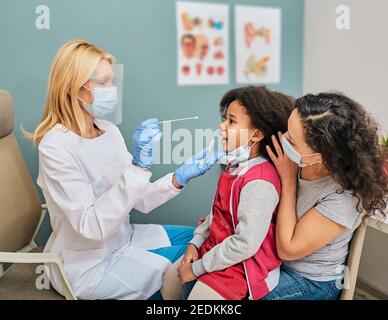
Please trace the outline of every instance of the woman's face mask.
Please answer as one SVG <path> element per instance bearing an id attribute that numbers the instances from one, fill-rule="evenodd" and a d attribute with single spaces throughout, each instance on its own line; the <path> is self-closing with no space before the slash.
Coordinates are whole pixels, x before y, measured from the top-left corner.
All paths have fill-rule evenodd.
<path id="1" fill-rule="evenodd" d="M 320 155 L 320 153 L 316 153 L 304 155 L 302 155 L 297 151 L 296 151 L 290 143 L 285 137 L 283 134 L 282 139 L 282 146 L 285 153 L 288 157 L 291 160 L 296 163 L 299 167 L 303 168 L 304 167 L 313 165 L 318 163 L 322 163 L 322 161 L 320 160 L 315 161 L 311 163 L 302 163 L 302 157 L 310 157 Z"/>
<path id="2" fill-rule="evenodd" d="M 92 93 L 93 101 L 91 105 L 85 102 L 81 99 L 85 108 L 93 117 L 98 118 L 102 118 L 108 114 L 114 111 L 118 103 L 118 91 L 116 86 L 106 87 L 95 87 L 93 91 L 85 86 L 83 87 Z"/>

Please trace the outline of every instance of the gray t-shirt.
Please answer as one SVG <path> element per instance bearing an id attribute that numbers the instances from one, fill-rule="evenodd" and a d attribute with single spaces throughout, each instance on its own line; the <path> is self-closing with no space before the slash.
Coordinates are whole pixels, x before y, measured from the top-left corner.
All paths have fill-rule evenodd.
<path id="1" fill-rule="evenodd" d="M 296 272 L 309 279 L 319 281 L 329 281 L 342 278 L 348 252 L 349 245 L 354 231 L 361 223 L 363 214 L 357 211 L 357 207 L 358 199 L 348 191 L 341 193 L 337 192 L 342 190 L 340 185 L 331 176 L 313 181 L 307 181 L 299 178 L 297 197 L 297 217 L 299 221 L 305 213 L 314 208 L 323 215 L 338 224 L 345 227 L 345 231 L 334 240 L 319 250 L 310 255 L 298 260 L 283 262 L 286 267 Z"/>

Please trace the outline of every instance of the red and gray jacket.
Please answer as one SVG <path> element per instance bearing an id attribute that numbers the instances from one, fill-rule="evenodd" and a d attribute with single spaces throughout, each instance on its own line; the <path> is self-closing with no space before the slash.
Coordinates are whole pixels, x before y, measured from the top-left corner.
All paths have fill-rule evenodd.
<path id="1" fill-rule="evenodd" d="M 275 221 L 277 206 L 274 211 L 268 232 L 258 251 L 251 257 L 241 263 L 232 266 L 222 270 L 204 274 L 197 279 L 209 286 L 225 298 L 231 300 L 242 299 L 249 294 L 249 298 L 256 300 L 265 296 L 276 286 L 279 279 L 279 272 L 280 260 L 277 254 L 275 242 Z M 255 165 L 248 169 L 246 173 L 237 176 L 226 173 L 222 173 L 219 180 L 217 190 L 213 201 L 212 212 L 212 219 L 209 232 L 209 236 L 200 248 L 199 253 L 199 259 L 207 252 L 230 236 L 235 234 L 235 230 L 238 223 L 238 207 L 240 198 L 240 194 L 245 185 L 254 180 L 263 180 L 271 183 L 274 187 L 280 199 L 281 189 L 281 181 L 274 166 L 270 162 L 266 161 Z"/>

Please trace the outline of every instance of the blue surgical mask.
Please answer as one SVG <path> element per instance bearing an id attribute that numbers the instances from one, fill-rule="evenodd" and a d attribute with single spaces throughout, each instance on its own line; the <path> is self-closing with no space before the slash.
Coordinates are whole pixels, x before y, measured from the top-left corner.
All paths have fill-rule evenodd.
<path id="1" fill-rule="evenodd" d="M 317 163 L 321 163 L 321 160 L 318 160 L 312 163 L 306 164 L 305 164 L 301 162 L 302 156 L 305 157 L 309 157 L 319 155 L 321 154 L 319 153 L 310 154 L 306 155 L 302 155 L 297 151 L 296 151 L 290 143 L 285 137 L 283 134 L 282 139 L 282 144 L 283 150 L 290 160 L 291 160 L 296 163 L 299 167 L 303 168 L 304 167 L 313 165 Z"/>
<path id="2" fill-rule="evenodd" d="M 106 87 L 95 87 L 93 91 L 85 86 L 84 87 L 92 93 L 93 97 L 93 102 L 91 105 L 81 100 L 85 108 L 93 117 L 98 118 L 102 118 L 108 114 L 114 111 L 118 103 L 118 91 L 116 86 Z"/>
<path id="3" fill-rule="evenodd" d="M 236 164 L 242 163 L 248 160 L 249 160 L 250 155 L 252 147 L 257 143 L 255 143 L 249 147 L 248 144 L 249 142 L 255 134 L 257 130 L 256 130 L 246 142 L 242 145 L 234 150 L 227 153 L 226 158 L 228 163 L 238 163 Z"/>

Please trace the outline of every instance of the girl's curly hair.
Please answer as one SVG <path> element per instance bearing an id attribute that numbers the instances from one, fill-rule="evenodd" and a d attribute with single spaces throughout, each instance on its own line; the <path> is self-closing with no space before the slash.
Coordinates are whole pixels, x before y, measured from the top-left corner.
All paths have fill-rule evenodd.
<path id="1" fill-rule="evenodd" d="M 383 150 L 379 143 L 378 126 L 374 120 L 359 103 L 340 93 L 321 93 L 317 95 L 307 95 L 297 100 L 296 105 L 306 131 L 306 139 L 309 146 L 315 151 L 322 154 L 324 164 L 333 174 L 336 181 L 343 187 L 339 192 L 346 190 L 351 191 L 358 200 L 357 210 L 369 216 L 379 212 L 385 217 L 387 206 L 388 180 L 384 173 L 383 165 L 384 161 Z"/>
<path id="2" fill-rule="evenodd" d="M 264 136 L 263 140 L 259 143 L 259 150 L 260 154 L 271 162 L 273 162 L 268 155 L 265 145 L 269 145 L 275 153 L 275 149 L 271 138 L 272 134 L 276 136 L 279 131 L 283 132 L 287 131 L 287 127 L 288 119 L 295 105 L 295 99 L 292 97 L 279 92 L 270 90 L 264 86 L 249 86 L 245 87 L 241 87 L 228 91 L 221 100 L 220 105 L 220 112 L 223 119 L 225 119 L 229 105 L 234 101 L 238 101 L 240 105 L 244 107 L 251 120 L 253 126 L 263 132 Z"/>

